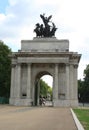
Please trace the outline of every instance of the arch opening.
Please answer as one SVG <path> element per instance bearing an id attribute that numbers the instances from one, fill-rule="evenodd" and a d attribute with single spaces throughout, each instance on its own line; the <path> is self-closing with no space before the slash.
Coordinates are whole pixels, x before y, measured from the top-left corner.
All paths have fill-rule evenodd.
<path id="1" fill-rule="evenodd" d="M 41 73 L 37 74 L 35 81 L 35 85 L 34 96 L 34 105 L 37 106 L 52 106 L 53 94 L 53 78 L 51 74 L 47 72 L 39 72 Z"/>

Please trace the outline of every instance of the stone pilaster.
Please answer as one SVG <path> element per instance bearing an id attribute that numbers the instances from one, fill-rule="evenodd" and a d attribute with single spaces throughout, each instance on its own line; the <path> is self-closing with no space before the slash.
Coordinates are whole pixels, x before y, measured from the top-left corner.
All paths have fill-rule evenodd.
<path id="1" fill-rule="evenodd" d="M 59 78 L 58 73 L 58 64 L 55 64 L 55 69 L 54 80 L 54 84 L 53 89 L 54 87 L 53 92 L 54 90 L 53 94 L 54 94 L 53 98 L 57 100 L 58 100 L 58 76 Z"/>
<path id="2" fill-rule="evenodd" d="M 70 64 L 70 99 L 73 100 L 74 98 L 74 83 L 75 85 L 74 80 L 74 68 L 73 64 Z"/>
<path id="3" fill-rule="evenodd" d="M 77 71 L 78 65 L 76 63 L 74 66 L 74 98 L 77 99 L 78 99 L 78 88 L 77 75 Z"/>
<path id="4" fill-rule="evenodd" d="M 16 90 L 16 94 L 17 96 L 16 97 L 20 99 L 21 95 L 21 64 L 17 64 L 16 77 L 16 85 L 17 89 Z"/>
<path id="5" fill-rule="evenodd" d="M 68 100 L 70 98 L 69 95 L 70 91 L 69 93 L 69 64 L 66 64 L 66 99 Z"/>
<path id="6" fill-rule="evenodd" d="M 11 74 L 11 87 L 10 94 L 10 98 L 13 98 L 14 97 L 14 93 L 15 81 L 15 66 L 17 65 L 13 64 L 12 63 Z"/>
<path id="7" fill-rule="evenodd" d="M 27 98 L 30 99 L 31 97 L 31 64 L 29 62 L 28 66 L 27 77 Z"/>

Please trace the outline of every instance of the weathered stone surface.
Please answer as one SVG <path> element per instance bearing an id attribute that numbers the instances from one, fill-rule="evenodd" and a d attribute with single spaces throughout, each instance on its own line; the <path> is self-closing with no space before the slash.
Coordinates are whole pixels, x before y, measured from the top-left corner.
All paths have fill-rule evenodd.
<path id="1" fill-rule="evenodd" d="M 55 38 L 35 38 L 32 40 L 22 40 L 21 45 L 21 50 L 12 54 L 12 70 L 11 85 L 11 89 L 10 104 L 20 106 L 20 105 L 24 106 L 39 105 L 39 80 L 43 75 L 48 74 L 52 76 L 53 78 L 53 106 L 61 106 L 65 107 L 72 106 L 78 106 L 77 87 L 77 70 L 81 55 L 75 52 L 70 52 L 69 49 L 69 41 L 67 40 L 58 40 Z M 38 88 L 36 91 L 36 87 L 38 87 Z"/>
<path id="2" fill-rule="evenodd" d="M 25 51 L 40 52 L 55 52 L 64 51 L 68 51 L 69 49 L 69 41 L 67 40 L 58 40 L 55 38 L 35 38 L 32 40 L 22 40 L 21 43 L 21 51 Z"/>

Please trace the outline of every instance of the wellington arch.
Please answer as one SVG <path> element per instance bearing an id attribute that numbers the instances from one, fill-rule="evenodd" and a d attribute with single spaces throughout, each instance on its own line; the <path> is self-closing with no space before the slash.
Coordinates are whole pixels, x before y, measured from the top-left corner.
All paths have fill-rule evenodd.
<path id="1" fill-rule="evenodd" d="M 12 64 L 11 83 L 10 102 L 11 105 L 24 106 L 30 106 L 39 105 L 39 101 L 35 101 L 39 99 L 39 97 L 35 97 L 36 89 L 36 84 L 41 76 L 48 74 L 52 76 L 53 78 L 53 101 L 52 99 L 53 106 L 64 106 L 62 107 L 71 106 L 78 106 L 77 85 L 77 72 L 78 66 L 81 56 L 81 54 L 79 54 L 76 52 L 70 52 L 69 49 L 69 41 L 65 39 L 61 40 L 56 39 L 55 37 L 47 38 L 39 38 L 35 37 L 37 38 L 33 38 L 33 40 L 22 40 L 21 43 L 21 50 L 20 50 L 17 52 L 13 52 L 11 56 L 12 60 Z"/>
<path id="2" fill-rule="evenodd" d="M 81 54 L 76 53 L 78 52 L 73 52 L 69 51 L 69 40 L 64 39 L 60 40 L 58 40 L 55 36 L 55 32 L 57 29 L 54 23 L 49 19 L 53 18 L 51 14 L 49 17 L 45 17 L 45 14 L 41 14 L 40 16 L 43 22 L 43 24 L 37 23 L 35 28 L 34 31 L 36 33 L 36 37 L 31 40 L 22 40 L 21 43 L 21 48 L 22 49 L 17 52 L 13 52 L 11 56 L 12 61 L 11 82 L 10 100 L 9 101 L 11 105 L 24 106 L 30 106 L 39 105 L 39 81 L 40 77 L 46 74 L 52 75 L 53 79 L 53 97 L 52 102 L 53 106 L 64 106 L 62 107 L 71 106 L 78 106 L 78 100 L 77 89 L 78 91 L 77 84 L 77 72 L 78 66 L 81 56 Z"/>

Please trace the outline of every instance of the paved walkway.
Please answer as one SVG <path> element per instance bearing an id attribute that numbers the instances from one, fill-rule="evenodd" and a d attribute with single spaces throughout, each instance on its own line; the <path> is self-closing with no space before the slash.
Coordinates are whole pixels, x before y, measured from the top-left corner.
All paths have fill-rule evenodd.
<path id="1" fill-rule="evenodd" d="M 34 108 L 26 107 L 19 107 L 7 106 L 3 105 L 5 106 L 0 106 L 0 130 L 77 130 L 77 129 L 74 122 L 71 112 L 69 108 L 61 108 L 47 107 L 43 107 L 39 108 L 35 107 Z"/>

